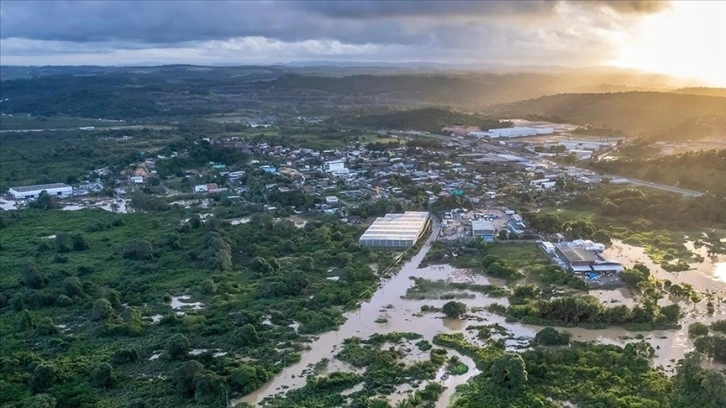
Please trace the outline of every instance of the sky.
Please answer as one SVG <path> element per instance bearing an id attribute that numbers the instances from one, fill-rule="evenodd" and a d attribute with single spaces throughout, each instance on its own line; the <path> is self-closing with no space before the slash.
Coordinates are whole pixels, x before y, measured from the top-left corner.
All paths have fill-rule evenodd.
<path id="1" fill-rule="evenodd" d="M 0 1 L 0 65 L 46 65 L 217 64 L 267 64 L 322 61 L 384 63 L 425 62 L 452 64 L 512 65 L 577 67 L 608 65 L 697 79 L 712 85 L 726 86 L 726 1 L 639 1 L 625 0 L 583 1 L 559 0 L 511 1 L 221 1 Z"/>

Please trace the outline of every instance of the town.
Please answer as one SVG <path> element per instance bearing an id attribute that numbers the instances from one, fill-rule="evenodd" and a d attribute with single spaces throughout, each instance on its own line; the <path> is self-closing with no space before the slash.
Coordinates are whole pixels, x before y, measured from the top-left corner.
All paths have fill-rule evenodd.
<path id="1" fill-rule="evenodd" d="M 462 243 L 477 238 L 486 242 L 514 240 L 533 240 L 538 242 L 555 263 L 595 284 L 604 284 L 600 278 L 623 270 L 616 261 L 599 259 L 592 245 L 558 244 L 557 251 L 548 240 L 565 241 L 564 235 L 545 236 L 528 226 L 521 215 L 506 206 L 517 205 L 523 197 L 531 198 L 526 207 L 535 213 L 539 207 L 560 203 L 600 183 L 620 184 L 629 183 L 628 179 L 607 177 L 593 171 L 566 165 L 552 160 L 575 156 L 580 160 L 604 154 L 617 148 L 618 138 L 573 138 L 574 126 L 538 123 L 530 126 L 488 130 L 458 129 L 445 136 L 393 130 L 379 133 L 377 138 L 368 143 L 355 143 L 340 149 L 317 150 L 259 143 L 249 143 L 234 137 L 204 138 L 195 142 L 215 148 L 236 150 L 252 158 L 244 165 L 229 166 L 222 162 L 210 162 L 202 168 L 167 169 L 165 162 L 189 156 L 189 150 L 145 156 L 125 169 L 98 169 L 89 173 L 88 180 L 72 187 L 64 183 L 11 187 L 1 205 L 11 208 L 33 201 L 43 193 L 62 200 L 64 208 L 71 210 L 95 205 L 110 211 L 127 211 L 128 199 L 134 191 L 155 188 L 161 196 L 179 196 L 175 203 L 187 205 L 218 197 L 258 206 L 276 216 L 319 212 L 335 216 L 348 223 L 366 222 L 370 215 L 360 206 L 370 200 L 384 200 L 399 208 L 431 208 L 433 216 L 443 220 L 439 240 Z M 420 230 L 414 238 L 389 242 L 378 240 L 371 246 L 394 247 L 410 247 L 421 237 Z M 313 198 L 297 204 L 285 198 L 297 192 Z M 96 194 L 112 187 L 112 197 L 87 200 L 88 194 Z M 256 187 L 266 197 L 264 201 L 253 199 Z M 606 285 L 618 285 L 617 278 L 608 277 Z M 573 263 L 572 253 L 584 259 Z M 213 214 L 200 212 L 199 216 L 205 218 Z"/>

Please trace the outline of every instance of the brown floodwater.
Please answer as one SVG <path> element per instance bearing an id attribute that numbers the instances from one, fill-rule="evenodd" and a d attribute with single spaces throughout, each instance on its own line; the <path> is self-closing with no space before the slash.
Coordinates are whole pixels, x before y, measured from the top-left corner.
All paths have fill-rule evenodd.
<path id="1" fill-rule="evenodd" d="M 466 319 L 444 319 L 440 313 L 420 313 L 421 306 L 427 305 L 439 308 L 449 300 L 443 299 L 414 300 L 402 298 L 414 283 L 411 277 L 483 284 L 503 284 L 498 281 L 447 265 L 433 265 L 422 268 L 417 267 L 430 249 L 430 239 L 415 256 L 403 265 L 398 273 L 385 281 L 367 302 L 362 303 L 359 309 L 345 314 L 346 322 L 337 330 L 321 334 L 301 356 L 301 361 L 287 368 L 255 392 L 232 402 L 233 406 L 243 401 L 258 406 L 266 397 L 304 386 L 310 367 L 324 358 L 331 359 L 323 374 L 337 371 L 360 371 L 334 358 L 335 354 L 340 351 L 344 339 L 355 336 L 365 338 L 375 333 L 417 332 L 430 342 L 437 333 L 462 332 L 468 340 L 475 344 L 483 343 L 476 336 L 476 330 L 464 330 L 470 325 L 499 324 L 508 330 L 507 346 L 511 349 L 522 349 L 541 327 L 516 323 L 506 323 L 504 317 L 479 309 L 494 303 L 507 305 L 507 298 L 491 298 L 480 293 L 468 292 L 474 296 L 457 300 L 476 310 L 470 311 Z M 676 361 L 694 347 L 687 334 L 688 325 L 697 321 L 707 323 L 726 318 L 726 304 L 714 299 L 715 314 L 708 316 L 704 299 L 700 303 L 680 302 L 684 312 L 681 330 L 663 330 L 647 332 L 632 332 L 619 327 L 597 330 L 574 328 L 567 329 L 576 341 L 594 341 L 605 344 L 623 345 L 640 340 L 635 337 L 640 334 L 657 349 L 652 364 L 662 366 L 671 373 Z M 707 258 L 703 263 L 693 265 L 695 270 L 673 274 L 663 271 L 646 256 L 643 249 L 616 241 L 605 253 L 606 257 L 620 260 L 627 268 L 637 262 L 644 263 L 659 279 L 671 279 L 674 283 L 685 282 L 692 284 L 699 291 L 707 290 L 716 291 L 715 296 L 723 298 L 726 291 L 726 282 L 720 279 L 718 273 L 722 261 Z M 449 349 L 449 355 L 457 355 L 470 369 L 465 375 L 444 377 L 441 370 L 435 380 L 447 388 L 436 405 L 440 408 L 446 407 L 458 384 L 463 384 L 478 373 L 473 360 Z M 637 297 L 626 289 L 591 291 L 609 306 L 621 304 L 631 306 L 637 303 Z M 412 390 L 400 386 L 391 398 L 394 402 L 403 399 Z M 411 355 L 404 360 L 408 363 L 414 359 L 424 358 L 425 354 L 412 349 Z M 711 368 L 724 368 L 724 365 L 710 363 Z M 660 304 L 669 304 L 673 299 L 661 299 Z M 385 323 L 375 323 L 381 317 L 388 319 Z"/>

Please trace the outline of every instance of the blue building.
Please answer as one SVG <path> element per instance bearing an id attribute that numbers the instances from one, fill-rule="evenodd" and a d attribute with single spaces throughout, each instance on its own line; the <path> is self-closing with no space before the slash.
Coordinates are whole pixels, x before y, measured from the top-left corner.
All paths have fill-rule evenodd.
<path id="1" fill-rule="evenodd" d="M 277 169 L 273 166 L 269 165 L 264 165 L 259 168 L 261 169 L 266 173 L 272 174 L 276 174 L 277 173 Z"/>
<path id="2" fill-rule="evenodd" d="M 483 220 L 473 220 L 472 223 L 472 233 L 474 237 L 478 237 L 487 242 L 492 242 L 495 237 L 495 229 L 494 225 L 491 221 Z"/>

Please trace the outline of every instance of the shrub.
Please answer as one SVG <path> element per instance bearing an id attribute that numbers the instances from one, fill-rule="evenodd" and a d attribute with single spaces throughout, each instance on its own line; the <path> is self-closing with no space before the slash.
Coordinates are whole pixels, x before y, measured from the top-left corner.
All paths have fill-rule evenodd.
<path id="1" fill-rule="evenodd" d="M 176 334 L 169 339 L 166 344 L 166 351 L 172 359 L 179 359 L 184 356 L 190 351 L 191 347 L 189 340 L 183 335 L 180 334 Z"/>
<path id="2" fill-rule="evenodd" d="M 112 357 L 112 362 L 116 364 L 123 364 L 132 363 L 137 361 L 139 357 L 138 351 L 134 348 L 122 348 L 115 351 Z"/>
<path id="3" fill-rule="evenodd" d="M 71 235 L 72 247 L 74 251 L 83 251 L 88 249 L 89 245 L 87 241 L 83 235 L 78 233 L 76 234 Z"/>
<path id="4" fill-rule="evenodd" d="M 122 254 L 124 258 L 128 259 L 141 261 L 144 260 L 150 260 L 153 256 L 153 249 L 152 244 L 148 241 L 140 239 L 134 239 L 126 242 L 123 248 Z"/>
<path id="5" fill-rule="evenodd" d="M 726 334 L 726 320 L 720 320 L 716 321 L 711 324 L 711 328 L 712 330 L 721 332 Z"/>
<path id="6" fill-rule="evenodd" d="M 40 363 L 34 368 L 31 378 L 31 389 L 35 392 L 39 392 L 47 389 L 52 386 L 57 379 L 57 374 L 56 370 L 54 366 L 48 363 Z"/>
<path id="7" fill-rule="evenodd" d="M 36 331 L 38 335 L 45 336 L 57 334 L 58 331 L 51 318 L 45 317 L 39 321 L 37 326 Z"/>
<path id="8" fill-rule="evenodd" d="M 107 363 L 102 363 L 94 368 L 90 375 L 89 380 L 91 385 L 97 388 L 109 388 L 115 383 L 116 379 L 113 369 L 111 365 Z"/>
<path id="9" fill-rule="evenodd" d="M 76 277 L 69 277 L 64 280 L 63 285 L 64 290 L 67 296 L 72 298 L 75 297 L 81 297 L 84 293 L 81 281 Z"/>
<path id="10" fill-rule="evenodd" d="M 569 344 L 571 335 L 570 333 L 564 332 L 561 333 L 552 327 L 546 327 L 535 334 L 535 338 L 534 336 L 533 344 L 538 345 L 565 345 Z"/>
<path id="11" fill-rule="evenodd" d="M 467 312 L 467 306 L 463 303 L 454 301 L 450 301 L 443 305 L 442 310 L 446 317 L 454 319 L 459 318 Z"/>
<path id="12" fill-rule="evenodd" d="M 695 322 L 689 326 L 688 331 L 689 337 L 697 337 L 704 336 L 708 335 L 709 331 L 709 330 L 708 326 L 704 324 L 699 322 Z"/>
<path id="13" fill-rule="evenodd" d="M 47 285 L 48 280 L 43 274 L 39 267 L 35 264 L 29 263 L 24 266 L 21 270 L 21 280 L 25 286 L 34 289 L 40 289 Z"/>
<path id="14" fill-rule="evenodd" d="M 92 308 L 92 318 L 95 320 L 105 320 L 113 316 L 113 308 L 111 304 L 108 300 L 104 298 L 100 298 L 95 301 Z"/>

